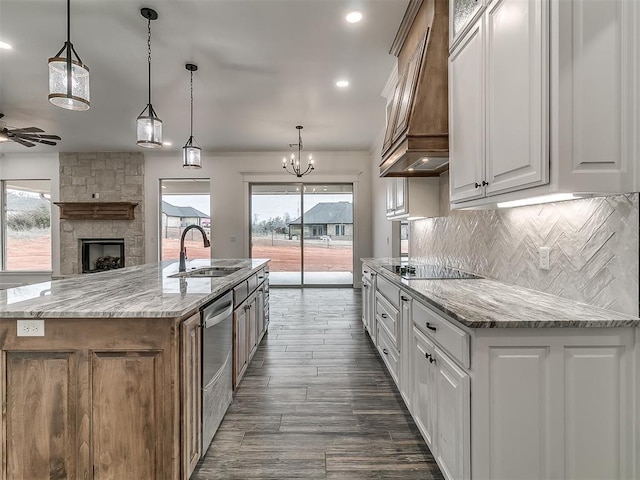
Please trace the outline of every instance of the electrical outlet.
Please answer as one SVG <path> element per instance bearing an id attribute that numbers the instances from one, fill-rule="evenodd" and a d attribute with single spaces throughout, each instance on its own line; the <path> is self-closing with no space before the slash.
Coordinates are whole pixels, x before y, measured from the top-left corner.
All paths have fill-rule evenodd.
<path id="1" fill-rule="evenodd" d="M 17 336 L 45 336 L 44 325 L 44 320 L 17 320 Z"/>
<path id="2" fill-rule="evenodd" d="M 540 247 L 539 250 L 539 268 L 543 270 L 549 270 L 550 268 L 550 247 Z"/>

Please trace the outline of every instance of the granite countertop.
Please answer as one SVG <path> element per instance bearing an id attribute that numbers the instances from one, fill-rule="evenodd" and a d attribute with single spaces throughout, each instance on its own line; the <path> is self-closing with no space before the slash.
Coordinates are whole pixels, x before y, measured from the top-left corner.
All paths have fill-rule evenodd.
<path id="1" fill-rule="evenodd" d="M 400 264 L 401 260 L 390 258 L 363 258 L 361 260 L 381 275 L 408 290 L 417 298 L 432 306 L 456 320 L 464 326 L 471 328 L 534 328 L 557 327 L 573 328 L 578 327 L 640 327 L 640 318 L 552 295 L 489 279 L 406 280 L 382 267 Z"/>
<path id="2" fill-rule="evenodd" d="M 241 267 L 238 271 L 224 277 L 206 277 L 172 278 L 168 276 L 178 273 L 178 261 L 173 260 L 147 264 L 30 285 L 0 291 L 0 318 L 130 318 L 181 317 L 199 308 L 244 280 L 268 263 L 269 259 L 194 259 L 187 261 L 187 270 L 209 266 L 232 268 Z"/>

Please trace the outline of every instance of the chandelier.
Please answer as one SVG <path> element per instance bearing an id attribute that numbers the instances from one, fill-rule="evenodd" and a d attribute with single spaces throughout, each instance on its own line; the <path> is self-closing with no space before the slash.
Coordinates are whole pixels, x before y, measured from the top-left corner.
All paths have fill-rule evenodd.
<path id="1" fill-rule="evenodd" d="M 306 168 L 303 167 L 301 163 L 301 152 L 303 148 L 303 143 L 301 137 L 301 131 L 304 126 L 295 126 L 298 130 L 299 140 L 297 144 L 289 144 L 289 147 L 298 147 L 298 154 L 297 159 L 293 153 L 288 161 L 285 156 L 282 161 L 282 168 L 286 170 L 289 173 L 299 178 L 309 173 L 314 170 L 314 161 L 310 153 L 307 161 Z"/>

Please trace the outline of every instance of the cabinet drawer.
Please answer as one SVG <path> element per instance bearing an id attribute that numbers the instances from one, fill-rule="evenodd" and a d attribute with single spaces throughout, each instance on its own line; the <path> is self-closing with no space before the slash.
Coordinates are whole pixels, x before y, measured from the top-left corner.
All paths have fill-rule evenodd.
<path id="1" fill-rule="evenodd" d="M 391 305 L 378 291 L 376 294 L 376 308 L 375 312 L 378 325 L 384 325 L 384 328 L 379 330 L 386 328 L 388 335 L 393 343 L 394 347 L 397 348 L 397 342 L 399 319 L 399 311 Z"/>
<path id="2" fill-rule="evenodd" d="M 466 368 L 470 367 L 469 335 L 435 312 L 428 307 L 414 300 L 413 305 L 413 312 L 412 316 L 414 325 L 422 332 L 436 342 Z"/>
<path id="3" fill-rule="evenodd" d="M 238 308 L 243 301 L 247 298 L 249 290 L 248 289 L 247 281 L 243 281 L 236 286 L 233 290 L 234 304 L 235 308 Z"/>
<path id="4" fill-rule="evenodd" d="M 370 282 L 371 281 L 373 272 L 372 268 L 370 266 L 363 264 L 362 265 L 362 276 L 363 278 L 367 278 Z"/>
<path id="5" fill-rule="evenodd" d="M 399 372 L 399 354 L 396 348 L 387 333 L 384 329 L 379 329 L 378 334 L 378 343 L 377 347 L 396 385 L 399 384 L 398 376 Z"/>
<path id="6" fill-rule="evenodd" d="M 259 275 L 255 274 L 248 278 L 247 283 L 248 292 L 250 293 L 254 291 L 257 287 L 258 283 L 258 276 Z"/>
<path id="7" fill-rule="evenodd" d="M 395 285 L 382 276 L 380 274 L 377 278 L 377 282 L 376 287 L 395 308 L 397 311 L 400 307 L 400 289 Z"/>

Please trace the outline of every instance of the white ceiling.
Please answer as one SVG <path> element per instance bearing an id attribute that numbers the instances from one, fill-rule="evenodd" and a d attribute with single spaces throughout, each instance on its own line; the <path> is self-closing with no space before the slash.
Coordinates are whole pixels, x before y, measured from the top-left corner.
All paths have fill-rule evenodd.
<path id="1" fill-rule="evenodd" d="M 194 137 L 205 151 L 283 151 L 298 140 L 295 125 L 301 124 L 305 150 L 369 150 L 384 122 L 385 102 L 380 94 L 396 60 L 388 52 L 409 0 L 156 0 L 142 3 L 132 0 L 71 0 L 71 40 L 83 61 L 91 70 L 91 108 L 84 112 L 67 111 L 48 103 L 47 59 L 58 52 L 66 38 L 66 0 L 0 0 L 0 40 L 12 44 L 13 50 L 0 50 L 0 109 L 9 125 L 16 127 L 37 126 L 63 138 L 58 147 L 38 146 L 28 149 L 12 142 L 0 144 L 0 152 L 136 151 L 135 120 L 147 103 L 147 20 L 140 15 L 141 6 L 156 9 L 160 18 L 152 23 L 152 104 L 164 124 L 164 140 L 173 141 L 173 146 L 162 149 L 178 151 L 189 137 L 189 74 L 183 65 L 189 61 L 200 66 L 194 77 Z M 345 14 L 355 9 L 362 11 L 365 17 L 359 24 L 347 24 Z M 338 89 L 334 83 L 344 77 L 352 83 L 347 89 Z"/>

